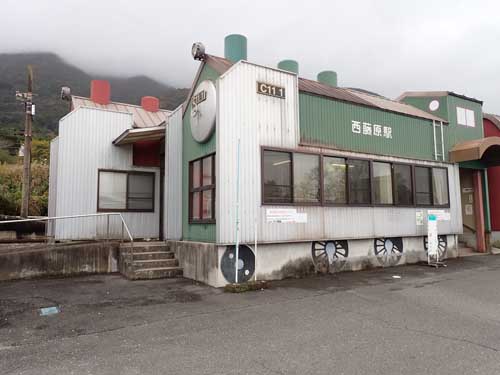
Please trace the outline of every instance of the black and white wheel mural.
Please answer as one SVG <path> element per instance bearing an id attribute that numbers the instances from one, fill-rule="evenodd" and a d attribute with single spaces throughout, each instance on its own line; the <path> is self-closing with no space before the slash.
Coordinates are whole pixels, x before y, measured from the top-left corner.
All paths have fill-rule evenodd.
<path id="1" fill-rule="evenodd" d="M 238 282 L 245 282 L 251 279 L 255 271 L 255 256 L 252 250 L 247 245 L 239 245 L 238 254 Z M 226 249 L 221 259 L 221 271 L 226 280 L 230 283 L 235 283 L 235 262 L 236 258 L 235 249 L 235 245 L 226 246 Z"/>
<path id="2" fill-rule="evenodd" d="M 438 251 L 439 259 L 444 259 L 445 253 L 446 255 L 447 245 L 447 236 L 445 235 L 438 235 Z M 424 236 L 423 240 L 424 244 L 424 248 L 427 253 L 428 251 L 428 237 Z"/>
<path id="3" fill-rule="evenodd" d="M 312 243 L 312 258 L 317 272 L 324 273 L 334 272 L 342 270 L 347 262 L 347 258 L 349 253 L 348 244 L 348 240 L 333 240 L 331 241 L 316 241 Z"/>
<path id="4" fill-rule="evenodd" d="M 374 252 L 377 259 L 382 266 L 393 266 L 397 264 L 401 258 L 403 250 L 403 241 L 401 237 L 389 237 L 385 238 L 376 238 L 374 241 Z"/>

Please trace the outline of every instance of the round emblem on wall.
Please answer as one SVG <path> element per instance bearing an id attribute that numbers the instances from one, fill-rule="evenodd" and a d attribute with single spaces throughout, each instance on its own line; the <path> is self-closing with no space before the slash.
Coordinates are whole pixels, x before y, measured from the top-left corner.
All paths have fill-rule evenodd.
<path id="1" fill-rule="evenodd" d="M 255 256 L 252 250 L 247 245 L 239 245 L 238 254 L 238 282 L 245 282 L 251 279 L 255 271 Z M 231 245 L 227 246 L 221 259 L 221 271 L 225 279 L 230 283 L 235 283 L 235 246 Z"/>
<path id="2" fill-rule="evenodd" d="M 397 264 L 401 258 L 403 251 L 403 241 L 401 237 L 388 237 L 384 238 L 378 238 L 374 239 L 374 253 L 377 259 L 382 266 L 393 266 Z"/>
<path id="3" fill-rule="evenodd" d="M 445 256 L 447 248 L 447 236 L 445 235 L 438 235 L 438 247 L 437 252 L 438 250 L 439 259 L 443 259 Z M 424 248 L 427 253 L 428 251 L 428 239 L 426 235 L 423 239 L 424 243 Z"/>
<path id="4" fill-rule="evenodd" d="M 429 104 L 429 109 L 432 111 L 437 111 L 435 110 L 439 109 L 440 104 L 438 100 L 432 100 Z"/>
<path id="5" fill-rule="evenodd" d="M 334 240 L 330 241 L 317 241 L 312 243 L 312 258 L 317 272 L 324 273 L 331 273 L 342 270 L 346 263 L 349 252 L 348 241 L 344 240 Z"/>
<path id="6" fill-rule="evenodd" d="M 191 132 L 193 137 L 197 142 L 202 143 L 207 142 L 215 129 L 216 111 L 216 91 L 214 83 L 208 79 L 200 83 L 193 95 L 191 101 Z"/>

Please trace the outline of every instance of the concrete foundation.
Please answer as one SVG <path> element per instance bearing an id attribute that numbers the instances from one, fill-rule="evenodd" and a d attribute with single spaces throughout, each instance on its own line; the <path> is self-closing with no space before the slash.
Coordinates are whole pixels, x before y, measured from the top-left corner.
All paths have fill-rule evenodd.
<path id="1" fill-rule="evenodd" d="M 298 278 L 317 273 L 332 273 L 344 271 L 355 271 L 379 267 L 388 267 L 427 261 L 426 238 L 421 237 L 388 238 L 336 241 L 326 241 L 291 243 L 259 244 L 256 257 L 253 244 L 241 245 L 239 256 L 240 264 L 239 281 L 254 280 L 278 280 L 288 278 Z M 174 250 L 179 261 L 180 266 L 184 268 L 184 276 L 216 287 L 221 287 L 234 281 L 234 246 L 218 246 L 214 244 L 179 241 L 170 241 L 169 244 Z M 457 257 L 455 235 L 440 235 L 439 244 L 443 259 Z"/>
<path id="2" fill-rule="evenodd" d="M 0 248 L 0 281 L 52 276 L 65 276 L 86 274 L 118 272 L 118 260 L 119 242 L 110 242 L 108 243 L 83 243 L 61 244 L 47 245 L 49 244 L 27 246 L 5 245 Z"/>

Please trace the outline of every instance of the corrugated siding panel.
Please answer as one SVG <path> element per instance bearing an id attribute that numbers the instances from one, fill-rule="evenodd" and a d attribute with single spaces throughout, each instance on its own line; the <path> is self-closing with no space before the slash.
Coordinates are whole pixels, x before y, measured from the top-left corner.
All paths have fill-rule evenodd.
<path id="1" fill-rule="evenodd" d="M 56 215 L 61 216 L 93 213 L 97 213 L 97 177 L 99 168 L 130 170 L 151 171 L 156 173 L 155 184 L 155 213 L 122 213 L 134 237 L 141 238 L 154 238 L 159 236 L 159 168 L 140 168 L 132 166 L 132 150 L 130 145 L 119 147 L 112 145 L 112 141 L 124 131 L 132 126 L 132 115 L 128 114 L 85 108 L 80 108 L 64 118 L 59 124 L 59 141 Z M 106 218 L 85 218 L 83 219 L 66 219 L 58 221 L 56 228 L 56 239 L 90 239 L 106 236 Z M 119 219 L 115 217 L 110 220 L 111 234 L 115 237 L 121 236 L 121 227 Z"/>
<path id="2" fill-rule="evenodd" d="M 218 231 L 217 242 L 222 243 L 235 242 L 235 215 L 237 160 L 237 149 L 238 139 L 241 139 L 240 162 L 240 200 L 241 238 L 243 242 L 253 241 L 255 221 L 259 221 L 259 233 L 263 230 L 268 232 L 260 234 L 262 239 L 274 234 L 269 226 L 265 224 L 265 210 L 260 207 L 261 188 L 260 183 L 260 145 L 282 147 L 295 147 L 298 142 L 298 90 L 296 76 L 290 74 L 245 63 L 240 63 L 219 80 L 219 104 L 217 138 L 217 227 Z M 285 88 L 286 99 L 282 99 L 256 94 L 256 81 L 264 82 Z M 289 229 L 287 234 L 281 235 L 282 240 L 290 235 L 293 230 L 283 226 L 282 230 Z"/>
<path id="3" fill-rule="evenodd" d="M 263 242 L 300 241 L 327 239 L 371 238 L 379 236 L 407 236 L 424 235 L 426 227 L 416 225 L 415 208 L 351 207 L 294 207 L 300 212 L 307 213 L 308 220 L 307 224 L 282 224 L 266 222 L 266 208 L 287 208 L 287 206 L 261 206 L 261 146 L 271 146 L 297 149 L 299 141 L 297 106 L 298 95 L 296 77 L 242 62 L 219 80 L 219 103 L 217 141 L 217 241 L 222 244 L 235 242 L 236 181 L 237 169 L 237 142 L 241 139 L 240 164 L 240 241 L 252 244 L 254 240 L 255 223 L 257 223 L 258 239 Z M 395 157 L 374 155 L 373 158 L 390 161 L 411 162 L 428 165 L 447 166 L 449 173 L 451 208 L 451 221 L 439 223 L 439 233 L 458 233 L 462 230 L 458 170 L 458 166 L 428 161 L 402 159 Z M 287 96 L 285 100 L 255 94 L 257 80 L 286 88 Z M 357 156 L 354 152 L 322 151 L 344 156 Z M 320 111 L 316 120 L 327 122 L 328 117 Z M 369 145 L 359 144 L 360 149 L 365 152 Z M 404 154 L 402 147 L 395 146 L 398 151 Z M 419 122 L 417 126 L 428 127 Z M 416 143 L 410 134 L 410 141 Z"/>
<path id="4" fill-rule="evenodd" d="M 58 152 L 58 144 L 59 138 L 57 137 L 51 141 L 50 146 L 50 153 L 49 176 L 49 186 L 48 209 L 48 216 L 52 217 L 56 215 L 56 208 L 57 186 L 57 174 Z M 56 223 L 52 221 L 48 221 L 46 229 L 46 235 L 51 237 L 55 235 L 55 227 Z"/>
<path id="5" fill-rule="evenodd" d="M 432 121 L 400 115 L 394 113 L 323 98 L 309 94 L 299 93 L 300 111 L 300 130 L 302 142 L 327 146 L 340 149 L 379 154 L 433 160 L 434 156 L 434 148 L 432 126 Z M 385 126 L 390 126 L 392 130 L 392 139 L 352 133 L 352 120 Z M 447 127 L 443 127 L 446 136 Z"/>
<path id="6" fill-rule="evenodd" d="M 164 232 L 167 239 L 178 240 L 182 238 L 182 129 L 182 107 L 180 107 L 169 117 L 166 129 L 165 172 L 165 206 L 164 211 L 165 219 L 164 221 L 165 225 Z"/>

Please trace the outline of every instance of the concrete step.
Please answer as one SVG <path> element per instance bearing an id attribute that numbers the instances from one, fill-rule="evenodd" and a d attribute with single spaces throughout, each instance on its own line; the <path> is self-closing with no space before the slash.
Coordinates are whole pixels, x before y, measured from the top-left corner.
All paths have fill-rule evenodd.
<path id="1" fill-rule="evenodd" d="M 183 272 L 181 267 L 154 267 L 152 268 L 146 268 L 138 270 L 132 273 L 127 275 L 128 278 L 134 280 L 156 279 L 163 278 L 171 278 L 182 277 Z"/>
<path id="2" fill-rule="evenodd" d="M 148 260 L 134 260 L 131 265 L 132 269 L 135 271 L 152 268 L 173 267 L 177 267 L 178 263 L 177 259 L 152 259 Z"/>
<path id="3" fill-rule="evenodd" d="M 162 259 L 174 259 L 175 257 L 175 253 L 170 251 L 153 251 L 149 252 L 143 252 L 133 253 L 133 260 L 143 260 Z"/>
<path id="4" fill-rule="evenodd" d="M 126 252 L 131 251 L 134 253 L 149 252 L 165 251 L 166 252 L 170 251 L 169 246 L 163 242 L 140 242 L 138 243 L 134 243 L 134 245 L 132 248 L 130 243 L 122 244 L 120 247 L 121 250 Z"/>

